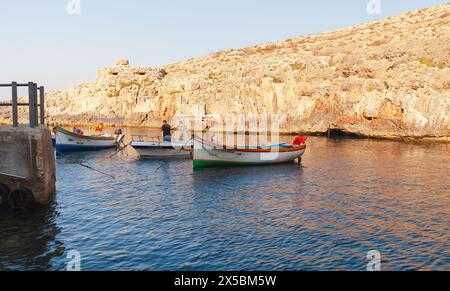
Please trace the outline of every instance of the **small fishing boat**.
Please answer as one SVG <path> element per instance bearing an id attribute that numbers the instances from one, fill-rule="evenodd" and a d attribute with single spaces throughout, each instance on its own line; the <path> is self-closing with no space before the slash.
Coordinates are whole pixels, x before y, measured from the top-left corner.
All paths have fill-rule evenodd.
<path id="1" fill-rule="evenodd" d="M 116 134 L 112 135 L 106 134 L 96 135 L 92 135 L 76 134 L 65 129 L 61 127 L 55 127 L 53 130 L 55 134 L 56 151 L 59 153 L 81 151 L 94 151 L 117 147 L 121 142 L 124 139 L 124 135 L 120 132 Z"/>
<path id="2" fill-rule="evenodd" d="M 153 158 L 157 159 L 172 158 L 192 158 L 192 152 L 193 144 L 192 140 L 184 142 L 178 141 L 169 142 L 165 141 L 146 141 L 142 140 L 136 141 L 132 141 L 130 146 L 135 149 L 141 158 Z"/>
<path id="3" fill-rule="evenodd" d="M 296 137 L 294 144 L 283 144 L 268 146 L 245 147 L 241 148 L 230 148 L 205 141 L 202 138 L 194 137 L 194 149 L 193 156 L 195 169 L 209 167 L 244 166 L 267 165 L 291 162 L 297 159 L 300 160 L 306 149 L 306 145 L 307 137 Z"/>

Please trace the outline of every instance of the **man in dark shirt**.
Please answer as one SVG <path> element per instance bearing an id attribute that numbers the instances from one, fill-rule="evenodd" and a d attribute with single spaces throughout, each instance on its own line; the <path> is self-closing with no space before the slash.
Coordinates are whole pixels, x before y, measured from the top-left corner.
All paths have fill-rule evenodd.
<path id="1" fill-rule="evenodd" d="M 171 142 L 171 127 L 165 119 L 163 122 L 162 130 L 163 132 L 163 140 L 167 142 Z"/>

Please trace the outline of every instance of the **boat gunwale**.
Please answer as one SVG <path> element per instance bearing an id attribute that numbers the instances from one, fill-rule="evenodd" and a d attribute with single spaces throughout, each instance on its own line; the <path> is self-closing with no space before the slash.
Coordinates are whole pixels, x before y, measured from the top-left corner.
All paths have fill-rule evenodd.
<path id="1" fill-rule="evenodd" d="M 202 139 L 196 137 L 195 140 L 202 143 L 202 145 L 207 144 L 207 145 L 217 147 L 215 150 L 228 151 L 234 152 L 255 153 L 281 153 L 294 152 L 304 150 L 306 149 L 306 145 L 304 144 L 298 146 L 292 145 L 291 144 L 292 148 L 279 148 L 257 149 L 240 149 L 236 147 L 234 148 L 228 148 L 225 146 L 220 146 L 216 144 L 208 142 L 206 142 Z"/>
<path id="2" fill-rule="evenodd" d="M 111 141 L 116 141 L 117 143 L 117 138 L 113 137 L 105 137 L 97 136 L 79 135 L 75 134 L 69 131 L 64 128 L 58 126 L 54 128 L 54 131 L 60 132 L 60 133 L 74 137 L 84 139 L 96 140 Z"/>

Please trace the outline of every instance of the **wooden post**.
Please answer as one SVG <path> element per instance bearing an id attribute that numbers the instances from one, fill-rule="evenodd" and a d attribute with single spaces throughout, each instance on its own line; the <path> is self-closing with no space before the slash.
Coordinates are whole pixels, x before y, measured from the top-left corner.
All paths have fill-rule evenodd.
<path id="1" fill-rule="evenodd" d="M 37 97 L 36 84 L 32 82 L 28 82 L 29 100 L 29 124 L 31 128 L 32 128 L 36 127 L 37 119 L 36 105 Z"/>
<path id="2" fill-rule="evenodd" d="M 17 82 L 12 82 L 12 115 L 13 127 L 18 127 L 18 95 L 17 86 Z"/>
<path id="3" fill-rule="evenodd" d="M 34 102 L 34 117 L 35 117 L 34 121 L 35 126 L 39 126 L 38 106 L 38 90 L 37 83 L 33 83 Z"/>
<path id="4" fill-rule="evenodd" d="M 32 98 L 33 92 L 32 94 L 33 88 L 33 84 L 34 83 L 30 82 L 28 84 L 28 93 L 29 111 L 29 126 L 33 128 L 34 126 L 33 109 L 33 96 Z"/>
<path id="5" fill-rule="evenodd" d="M 40 102 L 40 123 L 41 125 L 45 125 L 45 111 L 44 94 L 44 88 L 42 85 L 40 88 L 39 86 L 39 91 L 40 99 L 39 104 Z"/>

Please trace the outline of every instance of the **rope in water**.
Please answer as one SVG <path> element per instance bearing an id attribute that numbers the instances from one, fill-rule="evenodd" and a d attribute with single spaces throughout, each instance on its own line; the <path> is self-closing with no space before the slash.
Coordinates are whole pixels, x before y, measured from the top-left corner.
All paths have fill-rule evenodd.
<path id="1" fill-rule="evenodd" d="M 94 168 L 91 166 L 87 165 L 83 163 L 75 163 L 75 164 L 88 169 L 104 175 L 109 177 L 113 179 L 117 178 L 116 177 L 104 172 Z M 68 159 L 69 156 L 63 153 L 58 151 L 55 148 L 56 153 L 63 157 L 63 158 Z M 56 135 L 58 139 L 59 142 L 61 142 L 58 136 L 59 135 Z"/>
<path id="2" fill-rule="evenodd" d="M 109 177 L 113 179 L 117 178 L 114 176 L 99 170 L 94 168 L 91 166 L 87 165 L 83 163 L 75 163 L 75 164 L 88 169 L 99 173 Z M 69 156 L 57 151 L 57 154 L 62 156 L 64 158 L 68 159 Z"/>
<path id="3" fill-rule="evenodd" d="M 114 176 L 97 169 L 96 169 L 91 166 L 87 165 L 83 163 L 75 163 L 75 164 L 85 168 L 96 172 L 104 175 L 113 179 L 116 179 L 116 177 Z M 112 158 L 118 154 L 123 151 L 129 146 L 133 143 L 131 142 L 121 148 L 111 155 L 107 157 L 102 159 L 101 161 Z M 56 153 L 63 157 L 63 158 L 67 159 L 70 157 L 69 156 L 61 152 L 58 152 L 56 149 Z M 154 170 L 153 174 L 157 173 L 161 168 L 162 168 L 163 164 Z M 180 151 L 183 150 L 183 146 L 180 150 Z M 58 140 L 60 143 L 60 140 L 58 136 Z"/>

